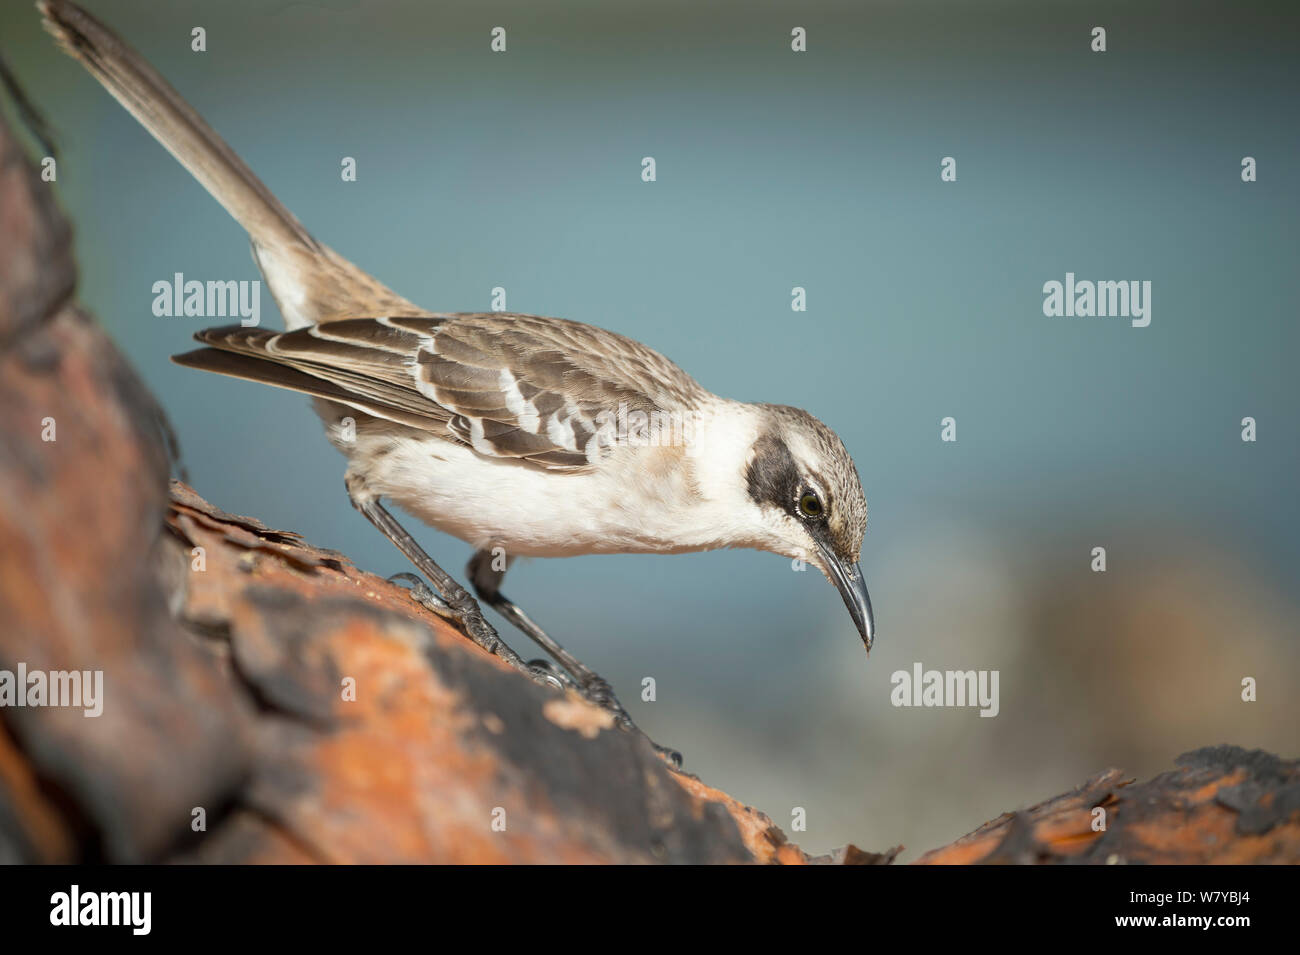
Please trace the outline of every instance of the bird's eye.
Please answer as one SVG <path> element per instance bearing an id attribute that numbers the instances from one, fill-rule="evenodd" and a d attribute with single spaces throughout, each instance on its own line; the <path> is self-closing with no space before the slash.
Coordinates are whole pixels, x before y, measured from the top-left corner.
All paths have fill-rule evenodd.
<path id="1" fill-rule="evenodd" d="M 820 517 L 823 513 L 823 505 L 817 495 L 811 492 L 806 492 L 799 498 L 799 509 L 802 515 L 811 518 Z"/>

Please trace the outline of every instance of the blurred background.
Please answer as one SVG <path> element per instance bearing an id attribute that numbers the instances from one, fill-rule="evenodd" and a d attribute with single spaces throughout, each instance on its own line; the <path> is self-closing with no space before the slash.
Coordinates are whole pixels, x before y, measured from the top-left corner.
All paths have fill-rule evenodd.
<path id="1" fill-rule="evenodd" d="M 837 429 L 857 461 L 872 512 L 862 556 L 881 634 L 869 660 L 833 587 L 776 556 L 745 552 L 521 562 L 510 574 L 510 595 L 610 683 L 650 735 L 685 752 L 687 769 L 767 812 L 807 850 L 906 844 L 905 860 L 1112 765 L 1147 777 L 1191 747 L 1226 742 L 1297 756 L 1300 716 L 1297 297 L 1300 11 L 1293 3 L 1018 3 L 352 2 L 86 0 L 169 78 L 317 236 L 415 302 L 439 310 L 485 310 L 499 285 L 510 309 L 587 321 L 646 341 L 725 397 L 801 405 Z M 153 316 L 155 280 L 258 279 L 242 230 L 78 65 L 56 52 L 29 3 L 7 0 L 0 11 L 0 49 L 56 130 L 59 196 L 76 227 L 82 300 L 98 315 L 171 414 L 193 486 L 216 505 L 300 533 L 382 575 L 410 569 L 399 553 L 347 505 L 341 457 L 326 444 L 306 398 L 169 365 L 205 320 Z M 928 668 L 1000 670 L 1000 714 L 890 706 L 891 673 Z M 1044 317 L 1042 284 L 1078 278 L 1152 281 L 1152 321 Z M 469 546 L 413 525 L 434 559 L 459 571 Z M 1241 182 L 1241 157 L 1256 157 L 1259 182 Z M 507 29 L 507 53 L 488 51 L 494 26 Z M 794 26 L 807 28 L 808 53 L 790 52 Z M 207 53 L 190 52 L 192 27 L 207 29 Z M 1092 27 L 1107 28 L 1107 53 L 1090 51 Z M 807 288 L 807 312 L 791 312 L 791 287 Z M 656 158 L 658 182 L 641 182 L 641 157 Z M 341 157 L 357 158 L 358 181 L 341 181 Z M 1258 420 L 1258 442 L 1241 441 L 1242 417 Z M 1242 678 L 1258 680 L 1258 702 L 1241 702 Z M 943 417 L 957 419 L 957 442 L 939 441 Z M 945 156 L 957 159 L 957 182 L 939 181 Z M 645 676 L 657 680 L 656 702 L 638 699 Z M 1107 548 L 1107 572 L 1090 570 L 1097 546 Z M 795 807 L 806 810 L 807 831 L 790 831 Z M 279 322 L 264 294 L 263 323 Z"/>

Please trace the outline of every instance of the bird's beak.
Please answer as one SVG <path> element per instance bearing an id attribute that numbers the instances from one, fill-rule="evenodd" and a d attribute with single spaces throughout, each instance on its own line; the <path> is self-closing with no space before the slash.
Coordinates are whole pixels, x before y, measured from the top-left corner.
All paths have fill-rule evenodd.
<path id="1" fill-rule="evenodd" d="M 870 651 L 874 643 L 875 631 L 872 607 L 861 569 L 858 564 L 849 564 L 838 557 L 829 546 L 819 542 L 818 546 L 831 578 L 835 584 L 860 634 L 866 649 Z"/>

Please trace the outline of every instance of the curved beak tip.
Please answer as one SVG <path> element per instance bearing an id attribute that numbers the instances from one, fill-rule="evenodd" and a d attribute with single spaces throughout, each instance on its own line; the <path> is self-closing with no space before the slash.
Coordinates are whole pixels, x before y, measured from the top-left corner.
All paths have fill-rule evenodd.
<path id="1" fill-rule="evenodd" d="M 851 565 L 839 559 L 829 548 L 824 548 L 823 555 L 831 576 L 858 631 L 868 655 L 874 644 L 876 633 L 873 610 L 860 565 L 856 564 Z"/>

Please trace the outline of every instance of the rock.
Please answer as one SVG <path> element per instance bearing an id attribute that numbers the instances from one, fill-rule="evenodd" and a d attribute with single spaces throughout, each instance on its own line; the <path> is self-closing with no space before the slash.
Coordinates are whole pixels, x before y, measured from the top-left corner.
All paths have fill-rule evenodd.
<path id="1" fill-rule="evenodd" d="M 916 861 L 922 864 L 1012 863 L 1158 864 L 1295 864 L 1300 858 L 1300 763 L 1231 745 L 1202 748 L 1179 757 L 1176 769 L 1139 784 L 1114 769 L 1096 775 L 1073 791 L 1018 812 L 1005 814 L 946 847 L 928 852 Z"/>
<path id="2" fill-rule="evenodd" d="M 0 612 L 0 670 L 103 671 L 103 715 L 86 719 L 81 709 L 4 707 L 0 721 L 0 858 L 47 862 L 93 859 L 124 862 L 158 858 L 187 833 L 192 807 L 229 800 L 251 763 L 250 713 L 210 657 L 169 614 L 153 568 L 167 505 L 167 456 L 156 404 L 101 330 L 68 299 L 76 277 L 69 253 L 69 229 L 5 126 L 0 123 Z"/>

